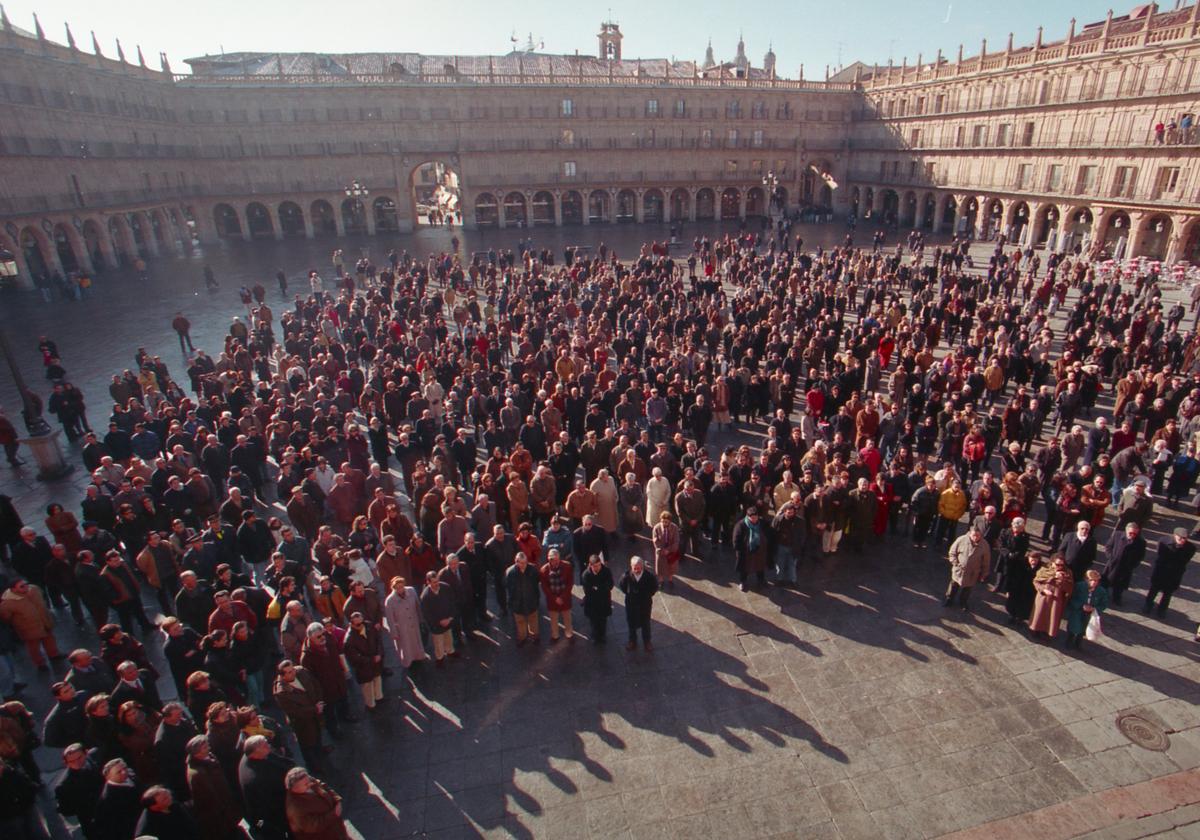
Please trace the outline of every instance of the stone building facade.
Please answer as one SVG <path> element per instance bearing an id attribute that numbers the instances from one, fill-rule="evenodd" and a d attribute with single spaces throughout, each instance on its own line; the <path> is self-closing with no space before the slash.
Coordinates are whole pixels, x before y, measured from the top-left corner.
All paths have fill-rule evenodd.
<path id="1" fill-rule="evenodd" d="M 0 246 L 15 254 L 23 280 L 38 272 L 84 271 L 221 238 L 284 238 L 410 230 L 418 221 L 422 174 L 435 162 L 456 173 L 463 225 L 501 227 L 741 218 L 765 215 L 773 201 L 898 225 L 987 236 L 1004 229 L 1013 239 L 1051 248 L 1106 246 L 1117 254 L 1200 261 L 1200 175 L 1193 166 L 1198 130 L 1181 127 L 1200 90 L 1200 48 L 1196 7 L 1089 25 L 1059 41 L 994 52 L 887 68 L 858 66 L 819 81 L 779 78 L 773 50 L 755 67 L 740 40 L 734 60 L 697 62 L 623 59 L 619 26 L 606 22 L 598 35 L 597 57 L 514 52 L 504 56 L 352 55 L 245 53 L 190 59 L 190 74 L 173 74 L 164 55 L 150 69 L 143 58 L 79 49 L 68 29 L 65 45 L 0 20 L 0 93 L 10 117 L 0 129 Z M 1157 144 L 1153 125 L 1177 122 Z"/>

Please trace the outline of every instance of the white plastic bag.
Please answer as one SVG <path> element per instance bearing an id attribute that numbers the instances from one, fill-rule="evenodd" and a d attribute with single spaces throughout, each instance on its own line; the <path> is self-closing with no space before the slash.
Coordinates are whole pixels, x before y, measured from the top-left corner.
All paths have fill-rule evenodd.
<path id="1" fill-rule="evenodd" d="M 1089 641 L 1095 641 L 1104 635 L 1103 634 L 1100 613 L 1093 611 L 1085 629 L 1085 638 Z"/>

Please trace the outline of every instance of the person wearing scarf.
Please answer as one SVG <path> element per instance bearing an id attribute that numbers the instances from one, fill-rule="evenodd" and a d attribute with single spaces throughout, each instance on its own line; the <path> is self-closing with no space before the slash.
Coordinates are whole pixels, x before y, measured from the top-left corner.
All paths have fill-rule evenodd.
<path id="1" fill-rule="evenodd" d="M 765 527 L 760 518 L 760 513 L 757 507 L 751 507 L 746 510 L 745 517 L 734 526 L 733 541 L 737 571 L 739 576 L 741 591 L 748 592 L 748 580 L 751 573 L 755 574 L 759 586 L 765 585 L 765 573 L 767 564 L 768 548 Z"/>

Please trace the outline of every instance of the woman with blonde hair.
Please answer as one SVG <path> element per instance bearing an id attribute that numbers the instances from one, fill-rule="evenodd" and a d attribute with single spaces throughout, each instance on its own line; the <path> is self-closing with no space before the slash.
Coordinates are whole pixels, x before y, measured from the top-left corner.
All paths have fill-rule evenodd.
<path id="1" fill-rule="evenodd" d="M 1058 631 L 1065 612 L 1068 600 L 1072 595 L 1075 583 L 1072 572 L 1066 565 L 1065 558 L 1060 554 L 1056 554 L 1048 565 L 1042 567 L 1034 576 L 1035 601 L 1029 625 L 1032 634 L 1036 637 L 1054 638 Z"/>

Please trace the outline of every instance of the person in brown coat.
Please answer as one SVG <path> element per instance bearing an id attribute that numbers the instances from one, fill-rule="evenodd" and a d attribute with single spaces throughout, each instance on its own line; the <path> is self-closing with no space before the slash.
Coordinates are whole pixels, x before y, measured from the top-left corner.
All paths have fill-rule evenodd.
<path id="1" fill-rule="evenodd" d="M 343 532 L 347 531 L 360 512 L 359 498 L 354 486 L 340 473 L 335 476 L 335 481 L 326 498 L 326 506 L 336 522 L 342 527 Z"/>
<path id="2" fill-rule="evenodd" d="M 341 798 L 333 790 L 301 768 L 293 768 L 286 774 L 285 783 L 287 789 L 286 804 L 286 814 L 291 840 L 348 840 L 348 834 L 342 817 Z"/>
<path id="3" fill-rule="evenodd" d="M 381 634 L 377 627 L 365 619 L 363 612 L 355 611 L 350 614 L 350 624 L 343 642 L 343 652 L 362 691 L 366 709 L 374 709 L 377 702 L 386 701 L 382 689 L 383 663 L 383 648 Z"/>
<path id="4" fill-rule="evenodd" d="M 306 764 L 316 771 L 321 765 L 321 744 L 322 720 L 325 704 L 320 685 L 308 670 L 285 659 L 277 665 L 277 678 L 273 687 L 273 696 L 278 706 L 284 713 L 297 741 Z"/>
<path id="5" fill-rule="evenodd" d="M 301 487 L 295 487 L 292 491 L 292 495 L 286 505 L 286 513 L 291 523 L 303 537 L 311 543 L 315 540 L 322 522 L 322 515 L 320 507 L 305 493 Z"/>
<path id="6" fill-rule="evenodd" d="M 246 837 L 239 824 L 243 815 L 239 800 L 234 794 L 219 761 L 212 754 L 208 739 L 203 735 L 196 735 L 187 742 L 186 777 L 195 816 L 203 840 L 227 840 Z"/>
<path id="7" fill-rule="evenodd" d="M 16 579 L 0 598 L 0 621 L 11 626 L 15 634 L 25 645 L 31 661 L 43 672 L 49 668 L 42 651 L 52 660 L 58 660 L 63 658 L 58 649 L 53 631 L 54 621 L 46 606 L 45 600 L 39 588 L 22 579 Z"/>
<path id="8" fill-rule="evenodd" d="M 347 674 L 337 643 L 321 623 L 313 622 L 307 628 L 305 641 L 299 663 L 310 672 L 320 686 L 325 706 L 323 710 L 325 724 L 331 735 L 336 738 L 340 733 L 339 721 L 350 721 L 348 698 Z"/>

